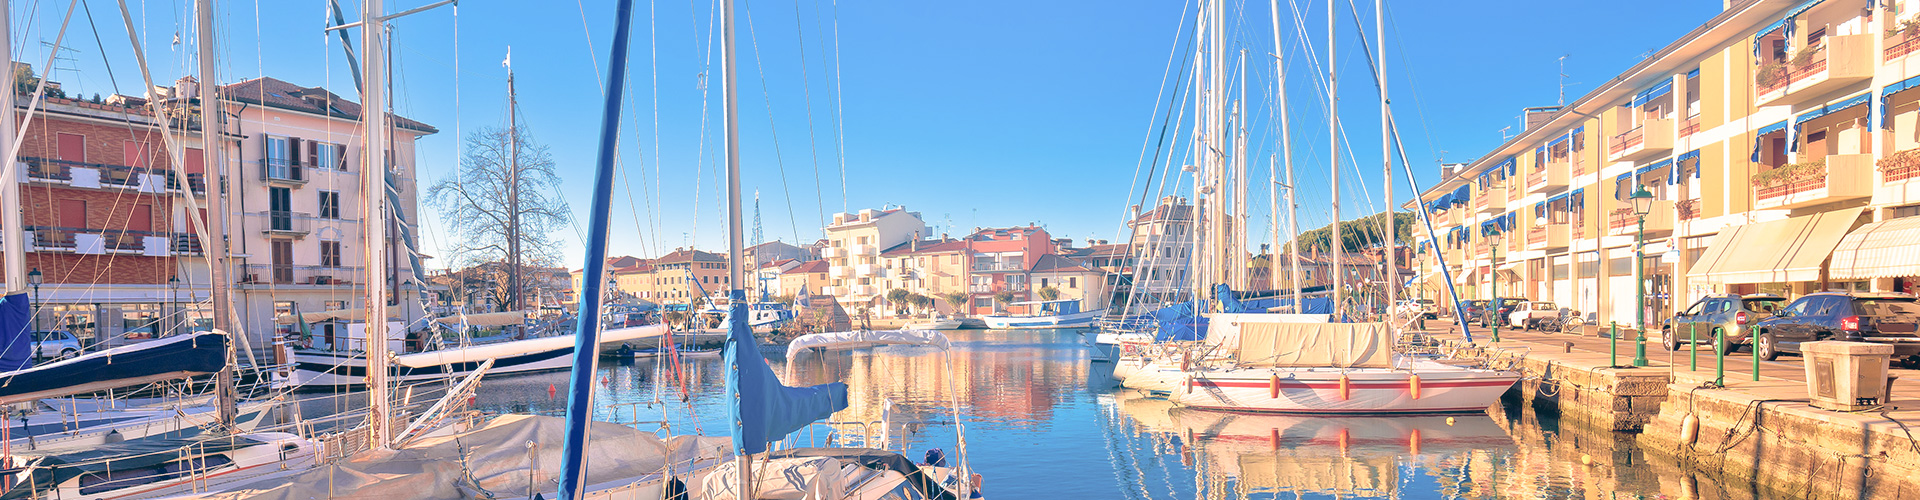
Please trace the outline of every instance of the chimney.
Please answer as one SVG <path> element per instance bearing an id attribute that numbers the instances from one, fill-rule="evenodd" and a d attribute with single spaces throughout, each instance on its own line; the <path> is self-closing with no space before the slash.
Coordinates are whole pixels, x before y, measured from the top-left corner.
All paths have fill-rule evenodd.
<path id="1" fill-rule="evenodd" d="M 917 252 L 918 248 L 918 244 L 920 241 L 920 233 L 916 231 L 912 235 L 910 242 L 910 248 L 909 246 L 911 252 Z"/>
<path id="2" fill-rule="evenodd" d="M 1529 107 L 1523 109 L 1524 121 L 1524 130 L 1532 130 L 1548 121 L 1562 109 L 1561 106 L 1547 106 L 1545 107 Z"/>

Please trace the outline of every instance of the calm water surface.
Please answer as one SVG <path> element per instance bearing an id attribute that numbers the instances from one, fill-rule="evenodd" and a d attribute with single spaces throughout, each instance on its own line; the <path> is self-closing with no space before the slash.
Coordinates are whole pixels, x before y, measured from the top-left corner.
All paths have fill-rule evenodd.
<path id="1" fill-rule="evenodd" d="M 1632 443 L 1610 434 L 1584 435 L 1560 430 L 1553 418 L 1511 407 L 1481 414 L 1434 417 L 1334 418 L 1234 415 L 1184 410 L 1119 388 L 1109 377 L 1110 364 L 1090 364 L 1078 334 L 1070 331 L 948 331 L 954 347 L 946 353 L 929 347 L 894 346 L 806 355 L 793 365 L 790 385 L 841 381 L 850 385 L 850 407 L 832 417 L 836 421 L 879 421 L 883 411 L 891 411 L 891 435 L 913 459 L 934 446 L 956 455 L 956 422 L 966 428 L 966 453 L 985 480 L 985 493 L 992 499 L 1067 498 L 1187 499 L 1214 498 L 1373 498 L 1436 499 L 1477 498 L 1769 498 L 1741 485 L 1720 484 L 1672 465 L 1646 461 Z M 647 359 L 625 364 L 602 360 L 595 418 L 653 430 L 666 423 L 674 433 L 725 435 L 721 359 L 683 360 L 685 392 L 665 365 Z M 479 408 L 493 411 L 550 413 L 564 410 L 565 372 L 488 378 L 476 397 Z M 787 374 L 788 365 L 770 350 L 773 369 Z"/>

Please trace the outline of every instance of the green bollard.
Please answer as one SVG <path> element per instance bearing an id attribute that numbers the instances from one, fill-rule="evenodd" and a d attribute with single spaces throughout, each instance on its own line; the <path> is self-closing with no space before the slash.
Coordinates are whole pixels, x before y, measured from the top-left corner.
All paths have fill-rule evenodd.
<path id="1" fill-rule="evenodd" d="M 1616 367 L 1620 366 L 1617 361 L 1618 353 L 1618 328 L 1617 321 L 1610 321 L 1610 332 L 1609 336 L 1610 342 L 1610 366 Z"/>
<path id="2" fill-rule="evenodd" d="M 1715 349 L 1715 367 L 1716 371 L 1713 385 L 1724 388 L 1725 356 L 1726 349 Z M 1721 329 L 1716 329 L 1714 339 L 1716 346 L 1725 345 L 1724 333 Z"/>
<path id="3" fill-rule="evenodd" d="M 1690 371 L 1697 371 L 1697 354 L 1698 348 L 1697 339 L 1697 323 L 1690 323 L 1690 332 L 1689 336 L 1690 348 Z"/>
<path id="4" fill-rule="evenodd" d="M 1752 338 L 1749 334 L 1749 342 L 1754 345 L 1753 354 L 1753 367 L 1751 380 L 1757 382 L 1760 380 L 1760 376 L 1759 372 L 1760 368 L 1760 358 L 1758 357 L 1757 346 L 1757 339 Z"/>

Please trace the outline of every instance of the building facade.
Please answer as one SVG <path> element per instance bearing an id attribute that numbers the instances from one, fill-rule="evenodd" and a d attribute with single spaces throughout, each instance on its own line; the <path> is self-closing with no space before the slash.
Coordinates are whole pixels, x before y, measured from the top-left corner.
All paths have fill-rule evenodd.
<path id="1" fill-rule="evenodd" d="M 820 248 L 820 257 L 828 261 L 830 286 L 825 294 L 836 297 L 842 305 L 868 303 L 886 292 L 882 287 L 888 271 L 882 264 L 880 255 L 881 251 L 921 237 L 926 231 L 926 225 L 918 212 L 910 212 L 901 207 L 878 209 L 864 209 L 856 213 L 838 213 L 834 215 L 832 223 L 824 229 L 828 246 Z"/>
<path id="2" fill-rule="evenodd" d="M 1420 244 L 1419 265 L 1424 292 L 1443 298 L 1447 292 L 1439 270 L 1443 261 L 1461 298 L 1517 297 L 1551 301 L 1603 323 L 1655 322 L 1710 292 L 1774 293 L 1789 297 L 1829 289 L 1913 292 L 1920 269 L 1911 257 L 1920 246 L 1920 168 L 1920 61 L 1911 55 L 1920 47 L 1920 2 L 1902 0 L 1876 3 L 1755 1 L 1733 2 L 1707 23 L 1477 160 L 1453 170 L 1420 197 L 1442 233 Z M 1635 193 L 1644 193 L 1644 215 L 1636 208 Z"/>

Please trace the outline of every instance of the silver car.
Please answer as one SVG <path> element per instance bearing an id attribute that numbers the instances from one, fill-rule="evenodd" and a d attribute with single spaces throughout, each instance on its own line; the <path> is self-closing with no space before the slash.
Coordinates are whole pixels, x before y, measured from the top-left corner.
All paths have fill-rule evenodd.
<path id="1" fill-rule="evenodd" d="M 42 359 L 52 358 L 64 359 L 77 356 L 81 351 L 81 346 L 78 340 L 69 332 L 62 330 L 45 330 L 33 332 L 34 349 L 33 353 L 35 358 Z"/>

